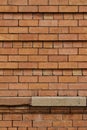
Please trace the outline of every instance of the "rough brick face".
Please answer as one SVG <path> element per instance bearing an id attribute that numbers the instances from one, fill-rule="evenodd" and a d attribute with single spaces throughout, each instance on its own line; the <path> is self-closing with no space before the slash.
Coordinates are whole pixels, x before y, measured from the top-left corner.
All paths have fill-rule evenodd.
<path id="1" fill-rule="evenodd" d="M 0 0 L 0 98 L 12 99 L 12 97 L 23 98 L 35 96 L 45 97 L 55 97 L 59 96 L 70 97 L 76 97 L 78 96 L 83 97 L 87 97 L 87 1 L 85 0 Z M 22 104 L 19 106 L 0 106 L 0 130 L 61 130 L 87 130 L 87 108 L 85 107 L 33 107 Z"/>

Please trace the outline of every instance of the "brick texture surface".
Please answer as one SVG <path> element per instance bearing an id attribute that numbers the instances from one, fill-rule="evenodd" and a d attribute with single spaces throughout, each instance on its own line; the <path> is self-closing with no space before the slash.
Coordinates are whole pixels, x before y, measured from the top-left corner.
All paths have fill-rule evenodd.
<path id="1" fill-rule="evenodd" d="M 44 97 L 58 97 L 56 96 L 75 97 L 77 96 L 82 97 L 87 97 L 87 1 L 85 0 L 0 0 L 0 98 L 25 97 L 23 98 L 35 96 Z M 84 107 L 67 107 L 30 107 L 26 108 L 25 106 L 17 107 L 8 107 L 0 106 L 0 130 L 87 130 L 87 109 Z"/>

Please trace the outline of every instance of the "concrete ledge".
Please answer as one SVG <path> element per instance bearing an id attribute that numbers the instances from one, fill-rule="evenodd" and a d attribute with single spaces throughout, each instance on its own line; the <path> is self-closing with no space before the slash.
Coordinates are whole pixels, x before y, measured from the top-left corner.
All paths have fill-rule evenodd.
<path id="1" fill-rule="evenodd" d="M 32 104 L 30 105 L 35 106 L 86 106 L 86 97 L 32 97 Z"/>
<path id="2" fill-rule="evenodd" d="M 36 106 L 40 107 L 38 106 L 44 106 L 42 107 L 47 106 L 45 107 L 52 106 L 62 106 L 60 107 L 64 106 L 62 107 L 67 106 L 86 106 L 86 97 L 0 97 L 0 106 L 26 106 L 24 105 L 32 106 Z"/>
<path id="3" fill-rule="evenodd" d="M 31 103 L 31 98 L 29 97 L 0 97 L 0 106 L 9 106 L 22 105 L 30 105 Z"/>

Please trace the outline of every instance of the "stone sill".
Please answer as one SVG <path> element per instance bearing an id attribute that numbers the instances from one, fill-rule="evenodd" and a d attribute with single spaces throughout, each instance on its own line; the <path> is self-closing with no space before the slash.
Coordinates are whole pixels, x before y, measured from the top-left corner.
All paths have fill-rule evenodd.
<path id="1" fill-rule="evenodd" d="M 87 105 L 86 101 L 86 97 L 0 97 L 0 106 L 26 106 L 24 105 L 32 106 L 39 106 L 37 107 L 42 106 L 46 106 L 44 107 L 48 106 L 46 107 L 51 106 L 58 106 L 56 107 L 60 106 L 64 106 L 62 107 L 67 106 L 77 106 L 75 107 L 83 106 L 87 106 L 86 103 Z"/>

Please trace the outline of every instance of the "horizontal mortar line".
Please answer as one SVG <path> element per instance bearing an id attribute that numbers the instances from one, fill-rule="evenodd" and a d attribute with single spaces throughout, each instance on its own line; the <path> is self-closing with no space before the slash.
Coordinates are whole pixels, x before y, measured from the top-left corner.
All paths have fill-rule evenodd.
<path id="1" fill-rule="evenodd" d="M 16 40 L 12 39 L 14 40 L 0 40 L 0 42 L 87 42 L 87 40 L 83 39 L 85 40 Z"/>
<path id="2" fill-rule="evenodd" d="M 38 14 L 36 13 L 42 14 L 46 13 L 47 14 L 54 14 L 52 13 L 59 14 L 87 14 L 87 12 L 78 12 L 80 11 L 76 12 L 40 12 L 42 11 L 38 12 L 40 11 L 34 12 L 29 11 L 31 12 L 15 12 L 11 11 L 13 12 L 0 12 L 0 14 L 13 14 L 11 13 L 18 14 L 28 14 L 26 13 Z"/>
<path id="3" fill-rule="evenodd" d="M 42 107 L 40 106 L 44 107 L 43 106 L 45 107 L 58 106 L 56 107 L 61 106 L 59 107 L 64 106 L 62 107 L 66 106 L 64 107 L 69 106 L 74 106 L 72 107 L 78 106 L 76 107 L 85 106 L 83 107 L 87 106 L 86 103 L 87 105 L 86 101 L 87 103 L 86 99 L 87 101 L 86 97 L 41 97 L 37 96 L 39 97 L 0 97 L 0 106 L 31 106 L 36 107 L 36 106 L 40 107 L 38 106 Z"/>

